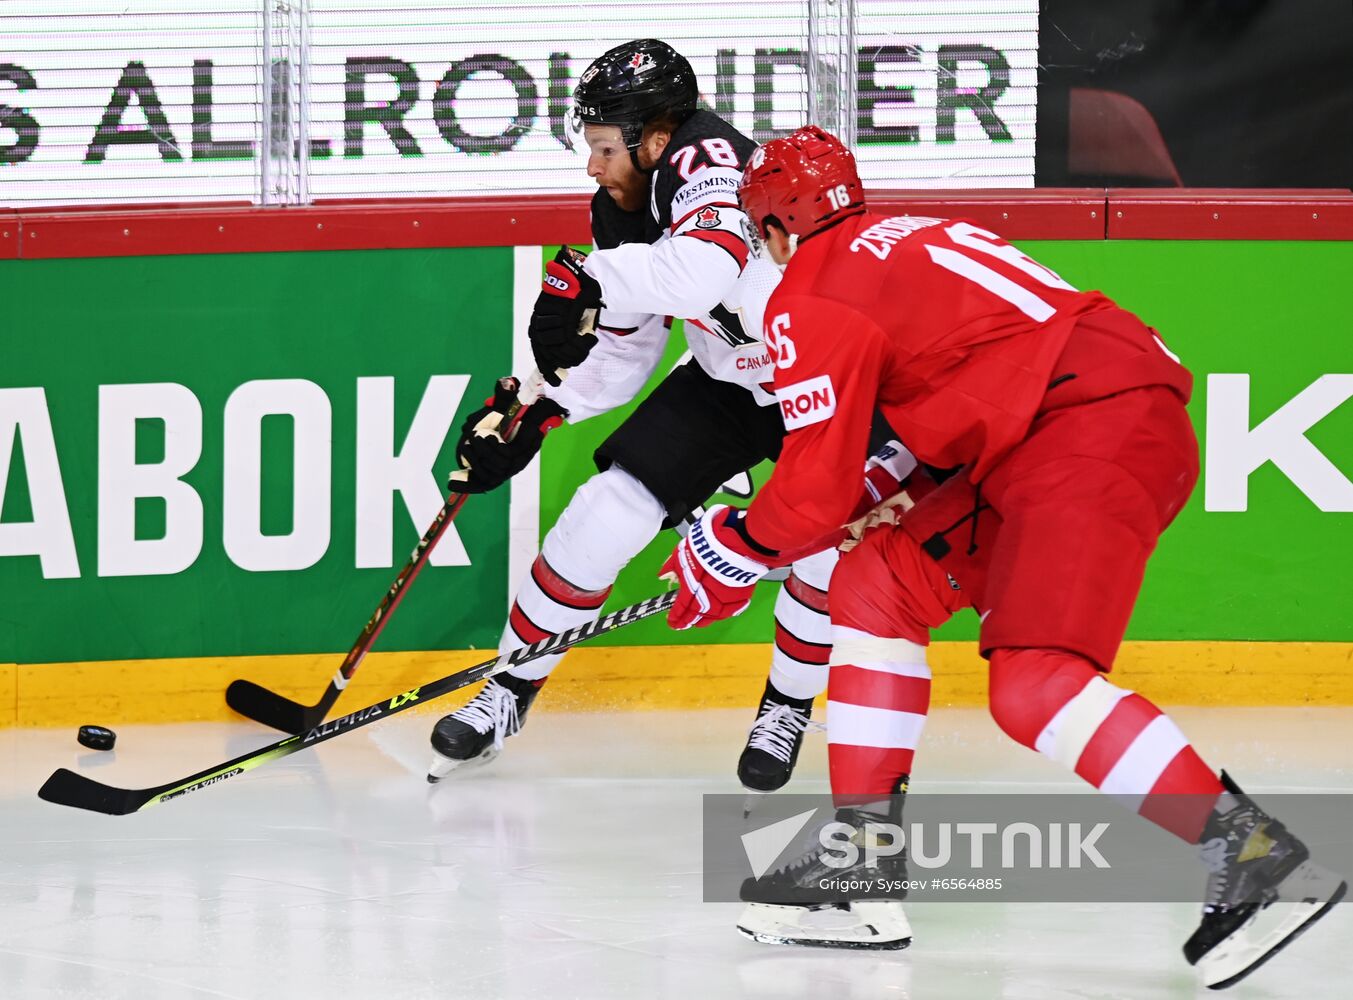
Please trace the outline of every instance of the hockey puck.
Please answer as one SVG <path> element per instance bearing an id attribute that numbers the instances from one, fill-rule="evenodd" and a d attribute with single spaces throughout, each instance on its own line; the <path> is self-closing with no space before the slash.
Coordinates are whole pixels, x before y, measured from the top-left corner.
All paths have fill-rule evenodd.
<path id="1" fill-rule="evenodd" d="M 114 749 L 116 734 L 111 730 L 102 726 L 87 725 L 79 727 L 77 739 L 81 745 L 91 749 L 105 751 Z"/>

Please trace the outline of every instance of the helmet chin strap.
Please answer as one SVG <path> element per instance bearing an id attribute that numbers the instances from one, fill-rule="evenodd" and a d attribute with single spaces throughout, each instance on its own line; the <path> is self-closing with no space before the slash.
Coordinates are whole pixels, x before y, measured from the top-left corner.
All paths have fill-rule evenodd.
<path id="1" fill-rule="evenodd" d="M 657 168 L 657 163 L 652 167 L 645 168 L 641 163 L 639 159 L 638 152 L 640 147 L 637 146 L 629 149 L 630 158 L 633 165 L 637 171 L 645 175 L 652 174 Z"/>

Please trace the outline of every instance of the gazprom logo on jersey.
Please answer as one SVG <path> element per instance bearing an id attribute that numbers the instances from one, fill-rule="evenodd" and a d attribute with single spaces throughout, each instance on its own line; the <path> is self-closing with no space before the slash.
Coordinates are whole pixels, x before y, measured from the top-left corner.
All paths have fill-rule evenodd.
<path id="1" fill-rule="evenodd" d="M 829 419 L 836 411 L 836 399 L 830 376 L 824 375 L 777 389 L 776 397 L 781 410 L 786 430 L 790 431 Z"/>

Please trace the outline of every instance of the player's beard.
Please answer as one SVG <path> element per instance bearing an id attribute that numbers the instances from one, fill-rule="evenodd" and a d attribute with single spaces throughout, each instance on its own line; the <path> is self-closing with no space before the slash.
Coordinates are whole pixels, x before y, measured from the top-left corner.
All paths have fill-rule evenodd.
<path id="1" fill-rule="evenodd" d="M 607 192 L 619 208 L 627 212 L 634 212 L 642 209 L 647 192 L 650 175 L 634 169 L 625 176 L 611 179 L 611 183 L 605 185 Z"/>

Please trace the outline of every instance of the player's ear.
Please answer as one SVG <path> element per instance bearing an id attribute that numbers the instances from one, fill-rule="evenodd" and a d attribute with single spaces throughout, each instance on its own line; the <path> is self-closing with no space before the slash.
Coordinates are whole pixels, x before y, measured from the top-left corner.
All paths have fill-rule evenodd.
<path id="1" fill-rule="evenodd" d="M 797 238 L 787 232 L 774 216 L 768 216 L 764 223 L 765 235 L 764 244 L 772 260 L 778 265 L 785 266 L 797 248 Z"/>
<path id="2" fill-rule="evenodd" d="M 670 142 L 672 135 L 672 130 L 664 126 L 650 123 L 644 130 L 639 153 L 640 162 L 649 169 L 656 165 Z"/>

